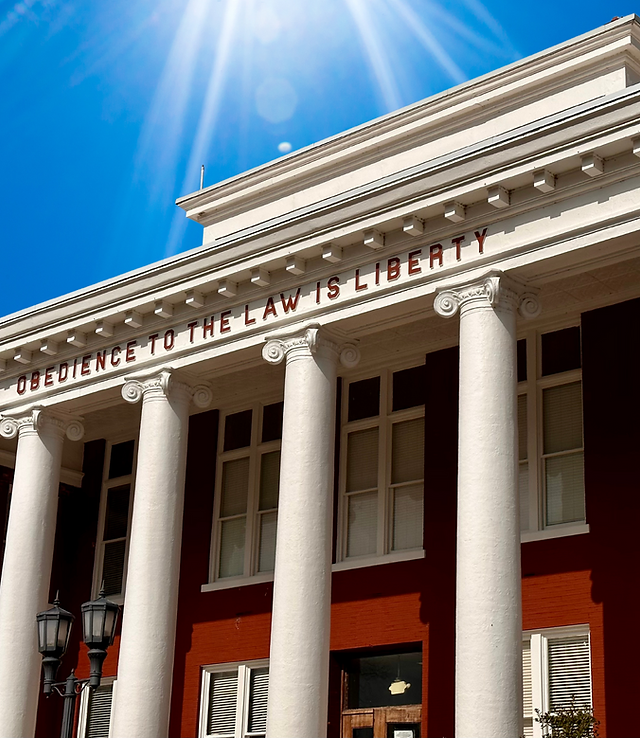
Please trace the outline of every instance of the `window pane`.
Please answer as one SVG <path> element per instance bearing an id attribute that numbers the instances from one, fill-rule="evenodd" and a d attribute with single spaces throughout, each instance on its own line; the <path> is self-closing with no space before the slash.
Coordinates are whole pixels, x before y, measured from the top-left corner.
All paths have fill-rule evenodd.
<path id="1" fill-rule="evenodd" d="M 273 571 L 275 563 L 276 533 L 277 529 L 277 512 L 260 514 L 260 538 L 259 551 L 258 572 L 264 572 Z"/>
<path id="2" fill-rule="evenodd" d="M 211 674 L 209 697 L 209 711 L 207 723 L 207 735 L 229 735 L 233 737 L 235 733 L 236 710 L 238 683 L 237 671 L 217 673 Z"/>
<path id="3" fill-rule="evenodd" d="M 527 395 L 521 395 L 517 397 L 518 430 L 518 440 L 519 460 L 526 460 L 528 456 L 527 449 Z"/>
<path id="4" fill-rule="evenodd" d="M 268 688 L 268 668 L 251 669 L 250 686 L 249 715 L 248 727 L 250 733 L 266 733 L 266 727 L 267 706 Z"/>
<path id="5" fill-rule="evenodd" d="M 347 491 L 355 491 L 374 488 L 378 487 L 378 427 L 350 433 L 348 437 L 347 470 Z"/>
<path id="6" fill-rule="evenodd" d="M 530 527 L 529 520 L 529 475 L 528 462 L 519 463 L 518 474 L 518 484 L 520 511 L 520 531 L 528 531 Z"/>
<path id="7" fill-rule="evenodd" d="M 283 402 L 279 402 L 263 407 L 263 414 L 262 441 L 264 443 L 282 438 L 283 406 Z"/>
<path id="8" fill-rule="evenodd" d="M 573 327 L 562 330 L 544 334 L 541 337 L 542 367 L 542 377 L 557 373 L 580 368 L 581 364 L 580 333 L 580 327 Z"/>
<path id="9" fill-rule="evenodd" d="M 520 382 L 526 381 L 527 377 L 527 350 L 526 339 L 517 340 L 517 381 Z"/>
<path id="10" fill-rule="evenodd" d="M 111 479 L 131 474 L 132 470 L 135 442 L 131 440 L 117 444 L 114 444 L 111 448 L 109 471 L 108 479 Z"/>
<path id="11" fill-rule="evenodd" d="M 376 553 L 377 547 L 377 515 L 378 493 L 376 491 L 348 496 L 348 527 L 347 556 L 357 556 Z"/>
<path id="12" fill-rule="evenodd" d="M 246 518 L 242 517 L 222 522 L 221 527 L 220 561 L 219 566 L 219 578 L 234 576 L 238 576 L 244 574 L 244 559 Z"/>
<path id="13" fill-rule="evenodd" d="M 346 666 L 347 676 L 347 709 L 410 705 L 422 703 L 422 652 L 418 652 L 369 655 L 351 658 Z M 408 685 L 404 692 L 392 695 L 388 686 L 397 679 L 404 681 Z"/>
<path id="14" fill-rule="evenodd" d="M 422 479 L 424 475 L 424 418 L 417 419 L 394 424 L 392 428 L 392 470 L 391 479 L 393 484 Z"/>
<path id="15" fill-rule="evenodd" d="M 130 493 L 130 485 L 122 485 L 108 490 L 106 515 L 105 518 L 105 526 L 103 540 L 109 540 L 127 536 Z"/>
<path id="16" fill-rule="evenodd" d="M 374 417 L 379 414 L 380 382 L 379 376 L 349 384 L 348 417 L 349 422 L 369 417 Z"/>
<path id="17" fill-rule="evenodd" d="M 545 459 L 546 503 L 546 525 L 581 521 L 585 519 L 583 466 L 583 452 Z"/>
<path id="18" fill-rule="evenodd" d="M 278 504 L 278 487 L 279 481 L 280 451 L 275 451 L 261 455 L 261 466 L 260 489 L 259 509 L 264 510 L 276 508 Z"/>
<path id="19" fill-rule="evenodd" d="M 543 390 L 544 454 L 580 448 L 582 444 L 582 414 L 581 382 L 562 385 Z"/>
<path id="20" fill-rule="evenodd" d="M 229 415 L 225 418 L 224 445 L 223 450 L 228 451 L 249 446 L 251 442 L 252 409 Z"/>
<path id="21" fill-rule="evenodd" d="M 423 486 L 419 484 L 394 489 L 393 516 L 393 550 L 399 550 L 421 548 L 423 544 Z"/>
<path id="22" fill-rule="evenodd" d="M 420 366 L 411 368 L 393 373 L 393 385 L 392 410 L 395 411 L 417 406 L 421 405 L 425 403 L 426 381 L 426 367 L 422 365 Z"/>
<path id="23" fill-rule="evenodd" d="M 585 635 L 553 639 L 549 639 L 548 644 L 549 678 L 549 698 L 551 711 L 560 707 L 569 707 L 573 696 L 578 707 L 591 708 L 591 687 L 589 637 Z"/>
<path id="24" fill-rule="evenodd" d="M 247 503 L 249 472 L 249 457 L 224 462 L 223 467 L 222 493 L 220 513 L 220 517 L 227 517 L 246 513 Z"/>
<path id="25" fill-rule="evenodd" d="M 102 577 L 104 584 L 105 595 L 107 596 L 122 593 L 122 587 L 126 545 L 126 540 L 121 540 L 104 544 L 104 555 Z"/>

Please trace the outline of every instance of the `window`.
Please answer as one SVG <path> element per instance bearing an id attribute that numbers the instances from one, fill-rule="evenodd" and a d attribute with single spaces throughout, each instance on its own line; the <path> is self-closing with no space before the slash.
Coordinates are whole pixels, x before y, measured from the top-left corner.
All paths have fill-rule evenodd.
<path id="1" fill-rule="evenodd" d="M 268 661 L 247 662 L 203 667 L 199 738 L 264 738 L 266 731 L 266 723 L 268 688 Z"/>
<path id="2" fill-rule="evenodd" d="M 580 327 L 573 327 L 540 335 L 533 333 L 518 343 L 518 412 L 520 521 L 524 540 L 542 530 L 565 534 L 584 530 L 586 521 L 584 492 L 582 403 Z"/>
<path id="3" fill-rule="evenodd" d="M 102 679 L 100 687 L 94 691 L 87 688 L 83 690 L 80 705 L 79 724 L 78 735 L 84 738 L 108 738 L 111 715 L 112 702 L 115 679 L 107 677 Z"/>
<path id="4" fill-rule="evenodd" d="M 133 497 L 134 465 L 136 445 L 134 439 L 116 443 L 108 443 L 106 451 L 100 509 L 94 573 L 94 596 L 97 595 L 103 583 L 106 597 L 120 601 L 124 593 Z"/>
<path id="5" fill-rule="evenodd" d="M 566 627 L 525 633 L 523 639 L 523 696 L 524 734 L 525 738 L 542 738 L 541 725 L 535 721 L 537 708 L 542 713 L 570 705 L 573 697 L 577 706 L 588 708 L 592 706 L 590 644 L 588 625 Z"/>
<path id="6" fill-rule="evenodd" d="M 349 382 L 344 398 L 341 449 L 341 478 L 340 533 L 337 560 L 343 561 L 393 555 L 399 558 L 409 551 L 423 550 L 424 445 L 424 365 Z"/>
<path id="7" fill-rule="evenodd" d="M 279 402 L 223 415 L 221 421 L 216 486 L 211 581 L 218 582 L 248 576 L 271 578 L 275 562 L 275 554 L 283 403 Z"/>

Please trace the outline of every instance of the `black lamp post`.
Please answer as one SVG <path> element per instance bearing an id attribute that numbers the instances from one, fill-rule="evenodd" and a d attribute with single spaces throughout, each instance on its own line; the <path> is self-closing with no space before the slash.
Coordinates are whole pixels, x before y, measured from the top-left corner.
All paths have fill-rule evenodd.
<path id="1" fill-rule="evenodd" d="M 57 594 L 53 607 L 48 610 L 37 614 L 39 651 L 43 656 L 43 692 L 47 697 L 54 691 L 64 698 L 64 705 L 61 738 L 72 738 L 75 709 L 77 697 L 87 685 L 93 691 L 100 685 L 103 662 L 107 654 L 107 648 L 113 644 L 120 606 L 104 597 L 102 589 L 99 598 L 81 605 L 84 643 L 89 647 L 90 671 L 89 679 L 80 680 L 76 678 L 73 670 L 65 682 L 55 682 L 56 674 L 62 657 L 66 651 L 73 622 L 75 618 L 70 612 L 60 608 Z"/>

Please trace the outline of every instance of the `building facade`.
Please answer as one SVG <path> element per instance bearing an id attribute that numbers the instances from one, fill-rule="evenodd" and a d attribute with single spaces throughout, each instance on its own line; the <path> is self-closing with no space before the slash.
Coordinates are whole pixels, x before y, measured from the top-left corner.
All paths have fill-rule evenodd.
<path id="1" fill-rule="evenodd" d="M 81 699 L 76 728 L 81 738 L 256 737 L 412 738 L 543 735 L 534 710 L 551 711 L 571 702 L 593 709 L 603 736 L 634 735 L 634 699 L 640 688 L 633 664 L 640 501 L 636 468 L 640 290 L 640 21 L 633 15 L 461 86 L 179 200 L 188 217 L 204 226 L 203 247 L 0 320 L 0 512 L 4 526 L 0 613 L 0 736 L 57 735 L 61 701 L 39 699 L 40 667 L 34 618 L 56 594 L 73 613 L 101 589 L 123 606 L 120 630 L 106 661 L 101 689 Z M 85 650 L 75 632 L 61 672 L 89 673 Z"/>

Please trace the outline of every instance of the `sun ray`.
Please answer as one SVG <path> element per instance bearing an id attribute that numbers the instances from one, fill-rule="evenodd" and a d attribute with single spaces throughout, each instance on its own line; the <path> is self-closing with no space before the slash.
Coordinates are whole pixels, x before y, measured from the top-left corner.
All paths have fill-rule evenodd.
<path id="1" fill-rule="evenodd" d="M 387 112 L 397 109 L 402 106 L 402 102 L 398 86 L 388 59 L 383 50 L 383 45 L 379 39 L 368 9 L 363 0 L 344 0 L 356 24 L 357 29 L 364 45 L 365 50 L 376 81 L 380 89 Z"/>

